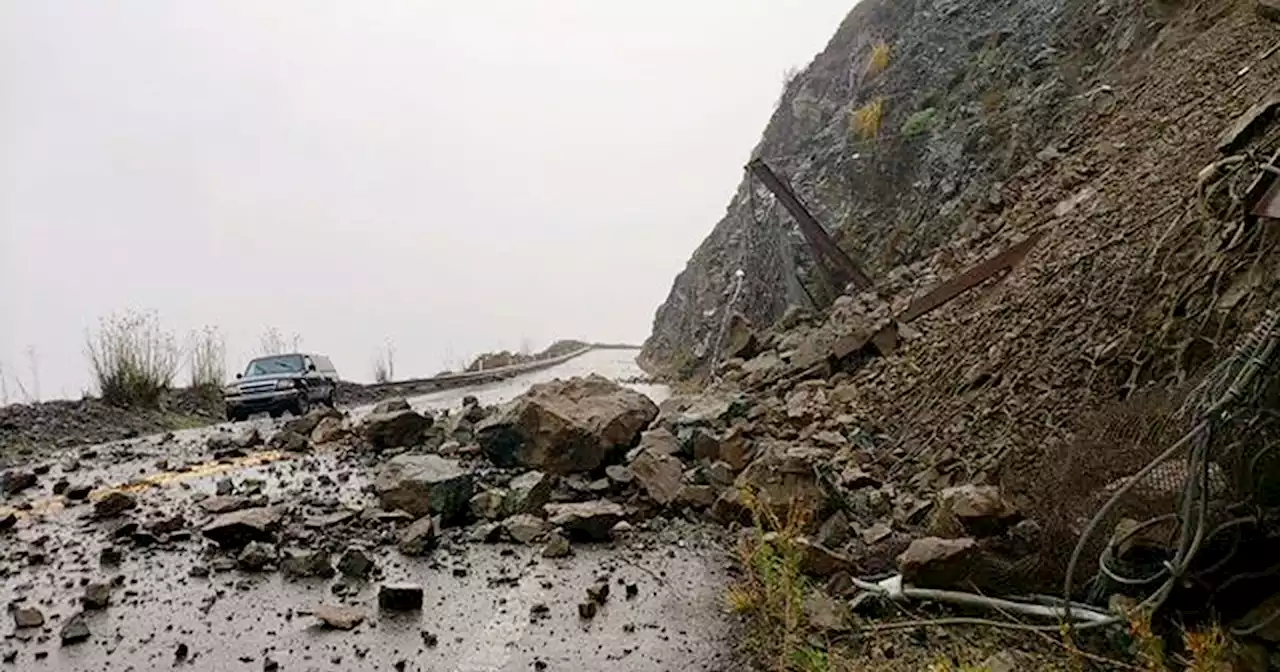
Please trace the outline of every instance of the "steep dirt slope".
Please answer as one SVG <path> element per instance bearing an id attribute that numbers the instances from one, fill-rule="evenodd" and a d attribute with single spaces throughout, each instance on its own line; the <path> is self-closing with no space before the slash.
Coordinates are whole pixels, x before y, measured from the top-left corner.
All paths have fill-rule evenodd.
<path id="1" fill-rule="evenodd" d="M 845 248 L 877 274 L 928 256 L 958 238 L 983 238 L 1000 230 L 1006 220 L 999 215 L 1012 200 L 1006 181 L 1023 170 L 1035 170 L 1058 153 L 1052 145 L 1095 109 L 1110 109 L 1117 101 L 1096 87 L 1149 58 L 1148 50 L 1178 6 L 1143 0 L 865 0 L 852 10 L 823 52 L 789 83 L 755 153 L 792 181 L 800 195 Z M 762 187 L 745 179 L 731 200 L 726 213 L 675 280 L 670 295 L 657 312 L 642 360 L 652 370 L 683 373 L 706 361 L 729 303 L 759 327 L 773 323 L 789 306 L 809 300 L 793 278 L 797 273 L 820 303 L 834 293 L 814 271 L 791 221 Z M 874 122 L 875 132 L 859 132 L 851 121 L 857 116 Z M 743 270 L 742 288 L 735 288 L 735 270 Z M 874 56 L 888 46 L 887 65 Z"/>

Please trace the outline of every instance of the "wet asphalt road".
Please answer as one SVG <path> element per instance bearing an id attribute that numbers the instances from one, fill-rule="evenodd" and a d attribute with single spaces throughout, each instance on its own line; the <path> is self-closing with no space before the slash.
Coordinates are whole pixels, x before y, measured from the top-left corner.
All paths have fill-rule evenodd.
<path id="1" fill-rule="evenodd" d="M 320 513 L 373 504 L 363 490 L 370 467 L 323 450 L 304 456 L 251 455 L 232 464 L 209 464 L 204 445 L 211 432 L 244 430 L 244 422 L 230 430 L 224 426 L 179 432 L 171 438 L 149 437 L 95 447 L 79 469 L 63 475 L 60 455 L 43 461 L 54 466 L 25 497 L 34 508 L 0 538 L 6 572 L 0 590 L 3 603 L 38 607 L 46 617 L 45 627 L 16 629 L 12 618 L 4 617 L 0 652 L 17 652 L 16 661 L 0 666 L 20 670 L 265 670 L 277 662 L 279 670 L 639 670 L 738 670 L 733 660 L 732 626 L 723 609 L 723 588 L 728 579 L 724 545 L 715 531 L 679 519 L 647 521 L 625 537 L 606 544 L 576 544 L 570 558 L 546 559 L 538 546 L 470 542 L 465 529 L 447 530 L 440 547 L 425 558 L 407 558 L 388 545 L 370 550 L 381 574 L 364 583 L 345 579 L 290 579 L 277 572 L 217 571 L 218 555 L 205 555 L 197 499 L 214 493 L 219 480 L 230 478 L 240 490 L 253 481 L 268 499 Z M 93 521 L 88 503 L 67 508 L 51 491 L 53 483 L 61 478 L 112 487 L 130 483 L 140 505 L 131 517 L 145 528 L 150 521 L 182 512 L 191 534 L 139 546 L 137 538 L 112 541 L 117 521 Z M 463 396 L 474 393 L 485 405 L 509 400 L 534 382 L 593 372 L 619 379 L 639 374 L 628 351 L 595 351 L 555 368 L 483 387 L 444 391 L 410 400 L 417 409 L 457 408 Z M 82 643 L 63 646 L 58 633 L 67 619 L 81 610 L 82 583 L 118 581 L 107 609 L 84 613 L 92 636 Z M 383 582 L 413 582 L 425 588 L 425 606 L 421 612 L 379 612 L 376 587 Z M 322 602 L 360 609 L 366 620 L 350 632 L 321 628 L 311 612 Z M 580 619 L 577 608 L 587 588 L 603 578 L 611 582 L 610 598 L 592 620 Z M 312 530 L 314 547 L 342 543 L 343 530 Z M 101 565 L 98 553 L 108 545 L 123 551 L 120 565 Z M 190 575 L 196 565 L 214 569 L 207 578 Z M 640 388 L 660 401 L 665 388 Z M 267 434 L 272 420 L 251 420 Z M 625 584 L 635 585 L 636 595 L 628 600 Z M 368 409 L 349 409 L 357 419 Z"/>

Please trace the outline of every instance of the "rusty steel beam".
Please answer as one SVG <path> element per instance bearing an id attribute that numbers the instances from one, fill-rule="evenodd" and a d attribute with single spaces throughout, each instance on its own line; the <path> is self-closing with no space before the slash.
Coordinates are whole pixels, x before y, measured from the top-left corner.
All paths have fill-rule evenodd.
<path id="1" fill-rule="evenodd" d="M 993 257 L 978 264 L 937 286 L 926 295 L 912 302 L 904 313 L 897 317 L 898 322 L 909 322 L 943 305 L 964 292 L 978 285 L 1002 271 L 1011 269 L 1025 257 L 1043 234 L 1038 232 L 1025 240 L 1006 249 Z"/>
<path id="2" fill-rule="evenodd" d="M 853 284 L 858 290 L 868 290 L 874 288 L 871 280 L 855 261 L 837 245 L 799 199 L 785 179 L 779 176 L 759 157 L 750 160 L 746 168 L 753 174 L 773 193 L 797 222 L 801 231 L 818 260 L 820 265 L 838 291 L 842 291 L 846 285 Z"/>

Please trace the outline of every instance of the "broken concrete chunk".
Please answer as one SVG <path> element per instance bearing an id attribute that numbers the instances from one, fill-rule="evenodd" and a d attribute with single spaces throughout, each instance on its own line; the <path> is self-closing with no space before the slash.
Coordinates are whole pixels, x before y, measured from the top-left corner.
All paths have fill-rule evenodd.
<path id="1" fill-rule="evenodd" d="M 380 608 L 385 610 L 400 611 L 418 610 L 422 608 L 423 602 L 423 590 L 421 586 L 414 584 L 384 584 L 379 587 L 378 599 Z"/>
<path id="2" fill-rule="evenodd" d="M 446 524 L 464 516 L 472 494 L 473 473 L 464 469 L 456 462 L 434 455 L 405 455 L 397 456 L 388 461 L 379 472 L 374 483 L 383 507 L 390 509 L 399 509 L 417 517 L 433 514 L 440 515 Z"/>

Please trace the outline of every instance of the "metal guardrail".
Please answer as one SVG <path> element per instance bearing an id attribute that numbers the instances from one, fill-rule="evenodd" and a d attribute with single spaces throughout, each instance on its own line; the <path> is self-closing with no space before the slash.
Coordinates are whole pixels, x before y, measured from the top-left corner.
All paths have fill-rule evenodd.
<path id="1" fill-rule="evenodd" d="M 580 356 L 597 348 L 589 346 L 573 352 L 556 357 L 481 371 L 451 373 L 432 377 L 379 383 L 365 384 L 360 387 L 366 390 L 402 389 L 414 394 L 503 380 L 519 375 L 556 366 Z"/>

